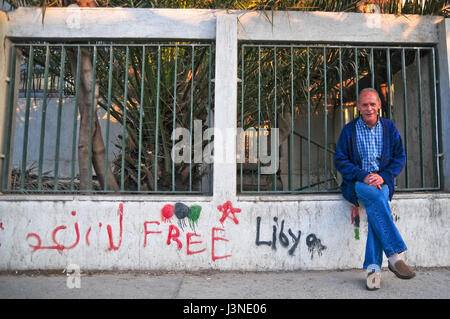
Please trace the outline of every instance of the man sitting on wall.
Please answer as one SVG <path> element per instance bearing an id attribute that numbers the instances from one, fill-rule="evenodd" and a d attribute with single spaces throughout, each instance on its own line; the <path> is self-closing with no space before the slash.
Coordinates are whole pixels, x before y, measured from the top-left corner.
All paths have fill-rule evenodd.
<path id="1" fill-rule="evenodd" d="M 335 166 L 343 178 L 341 189 L 344 197 L 355 206 L 359 206 L 358 200 L 363 204 L 366 210 L 368 223 L 368 231 L 363 268 L 368 271 L 366 285 L 368 290 L 375 290 L 380 288 L 381 275 L 380 271 L 384 252 L 388 258 L 388 267 L 398 278 L 409 279 L 415 276 L 415 272 L 400 259 L 399 254 L 407 249 L 401 236 L 392 219 L 389 203 L 395 191 L 394 178 L 399 175 L 406 162 L 406 156 L 404 151 L 400 134 L 392 121 L 378 116 L 378 112 L 381 107 L 381 101 L 376 90 L 369 88 L 360 91 L 357 107 L 361 116 L 347 124 L 343 129 L 339 138 L 334 158 Z"/>

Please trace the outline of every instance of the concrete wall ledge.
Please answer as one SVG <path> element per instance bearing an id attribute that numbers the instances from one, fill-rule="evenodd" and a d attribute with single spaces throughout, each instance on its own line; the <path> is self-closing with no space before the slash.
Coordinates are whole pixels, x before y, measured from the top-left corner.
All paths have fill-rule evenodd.
<path id="1" fill-rule="evenodd" d="M 208 202 L 212 200 L 212 196 L 186 195 L 155 195 L 151 194 L 147 195 L 55 195 L 47 194 L 43 195 L 15 194 L 13 195 L 9 194 L 0 196 L 0 201 L 36 201 L 40 202 L 45 201 L 81 201 L 104 202 Z"/>
<path id="2" fill-rule="evenodd" d="M 54 40 L 83 39 L 115 39 L 119 40 L 134 39 L 144 40 L 159 39 L 197 39 L 214 40 L 216 36 L 216 18 L 225 15 L 235 15 L 238 21 L 237 28 L 237 40 L 252 41 L 294 41 L 317 42 L 345 42 L 379 44 L 391 43 L 418 44 L 438 44 L 438 25 L 444 18 L 440 16 L 402 15 L 384 14 L 370 14 L 339 12 L 265 11 L 218 10 L 198 9 L 161 9 L 137 8 L 47 8 L 43 24 L 41 8 L 22 7 L 8 13 L 7 37 L 18 40 L 23 39 L 50 39 Z"/>
<path id="3" fill-rule="evenodd" d="M 262 196 L 260 195 L 252 196 L 238 196 L 237 200 L 240 201 L 341 201 L 345 201 L 341 194 L 312 194 L 290 195 L 266 195 Z M 450 199 L 450 193 L 422 193 L 424 192 L 402 193 L 398 192 L 393 196 L 393 201 L 407 199 L 436 199 L 434 198 Z"/>
<path id="4" fill-rule="evenodd" d="M 360 208 L 360 226 L 358 236 L 352 223 L 350 204 L 339 194 L 304 194 L 300 195 L 218 197 L 212 196 L 176 196 L 134 195 L 130 196 L 92 195 L 0 195 L 0 270 L 64 269 L 70 264 L 79 265 L 82 270 L 173 270 L 186 271 L 209 270 L 275 271 L 361 268 L 367 232 L 367 218 L 364 208 Z M 450 193 L 397 193 L 391 203 L 392 216 L 409 249 L 403 255 L 409 264 L 420 267 L 450 267 L 450 251 L 447 246 L 450 241 Z M 168 217 L 164 212 L 164 208 L 181 202 L 185 212 L 173 211 Z M 195 219 L 186 213 L 187 209 L 201 209 Z"/>
<path id="5" fill-rule="evenodd" d="M 210 202 L 214 200 L 213 196 L 195 195 L 180 195 L 176 194 L 170 195 L 155 195 L 153 194 L 145 195 L 60 195 L 47 194 L 41 195 L 31 194 L 5 194 L 0 196 L 0 201 L 79 201 L 89 201 L 100 202 L 104 201 L 111 202 L 174 202 Z M 269 201 L 280 202 L 311 201 L 345 201 L 340 193 L 330 193 L 326 194 L 304 194 L 282 195 L 237 195 L 235 199 L 239 202 L 271 202 Z M 396 192 L 392 201 L 410 199 L 425 199 L 429 200 L 436 199 L 450 199 L 450 193 L 440 192 Z"/>

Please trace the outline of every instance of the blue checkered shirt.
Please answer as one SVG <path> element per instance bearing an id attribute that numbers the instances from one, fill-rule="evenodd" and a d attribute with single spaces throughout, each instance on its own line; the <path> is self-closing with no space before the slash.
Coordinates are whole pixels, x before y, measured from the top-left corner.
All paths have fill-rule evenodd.
<path id="1" fill-rule="evenodd" d="M 376 125 L 371 128 L 370 129 L 361 117 L 356 121 L 357 142 L 357 146 L 362 162 L 362 169 L 369 172 L 379 171 L 381 157 L 382 153 L 383 143 L 383 127 L 380 120 L 378 120 Z"/>

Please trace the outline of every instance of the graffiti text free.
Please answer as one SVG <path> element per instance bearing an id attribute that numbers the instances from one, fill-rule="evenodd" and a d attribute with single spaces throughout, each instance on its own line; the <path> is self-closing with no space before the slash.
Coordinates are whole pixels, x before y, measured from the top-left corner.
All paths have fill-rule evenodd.
<path id="1" fill-rule="evenodd" d="M 164 236 L 165 246 L 176 246 L 180 251 L 185 247 L 187 255 L 195 255 L 207 252 L 205 241 L 211 239 L 211 260 L 215 261 L 226 258 L 231 257 L 231 254 L 217 254 L 216 249 L 219 245 L 221 251 L 226 249 L 226 242 L 229 242 L 225 235 L 225 229 L 223 226 L 223 221 L 221 218 L 222 227 L 212 227 L 208 235 L 195 232 L 187 232 L 184 236 L 177 226 L 171 223 L 168 228 L 163 226 L 160 221 L 152 220 L 143 222 L 144 237 L 143 244 L 144 248 L 151 245 L 151 236 Z M 74 220 L 73 230 L 69 227 L 65 225 L 60 225 L 54 228 L 51 234 L 51 245 L 43 244 L 44 241 L 39 234 L 32 232 L 27 234 L 26 239 L 33 253 L 42 250 L 54 250 L 60 253 L 65 250 L 70 250 L 74 249 L 83 243 L 82 236 L 87 247 L 91 246 L 90 240 L 90 236 L 94 226 L 89 226 L 86 232 L 82 231 L 78 221 Z M 124 223 L 126 216 L 124 212 L 124 205 L 120 203 L 117 211 L 119 231 L 114 234 L 111 225 L 108 224 L 106 228 L 109 246 L 105 251 L 118 251 L 122 245 L 122 241 L 125 230 Z M 62 234 L 67 231 L 71 231 L 75 234 L 73 242 L 68 245 L 61 241 Z M 229 210 L 233 209 L 232 204 L 227 202 L 223 206 L 228 208 Z M 103 225 L 100 221 L 98 224 L 98 232 L 104 229 Z M 233 218 L 227 217 L 237 223 L 239 222 L 233 213 Z M 71 216 L 75 219 L 77 215 L 76 211 L 72 211 Z M 162 221 L 169 222 L 170 218 Z"/>
<path id="2" fill-rule="evenodd" d="M 162 231 L 158 230 L 159 222 L 157 221 L 146 221 L 144 224 L 144 241 L 143 248 L 147 247 L 150 243 L 151 239 L 148 237 L 151 235 L 161 235 L 165 236 L 167 246 L 175 245 L 181 251 L 185 245 L 187 255 L 194 255 L 206 252 L 206 248 L 201 234 L 189 232 L 183 237 L 178 227 L 172 224 L 170 225 L 166 235 Z M 222 236 L 225 229 L 221 228 L 213 227 L 211 229 L 210 236 L 212 245 L 211 258 L 214 261 L 225 258 L 231 257 L 231 254 L 217 256 L 215 250 L 217 242 L 223 241 L 228 242 L 229 240 Z"/>

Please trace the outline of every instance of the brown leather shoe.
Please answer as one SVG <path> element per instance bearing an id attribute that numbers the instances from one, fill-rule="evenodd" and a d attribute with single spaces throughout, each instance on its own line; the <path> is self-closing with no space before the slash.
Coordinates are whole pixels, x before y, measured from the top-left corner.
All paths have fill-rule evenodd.
<path id="1" fill-rule="evenodd" d="M 415 277 L 415 272 L 408 266 L 406 264 L 403 260 L 399 260 L 393 266 L 388 260 L 388 266 L 389 270 L 393 272 L 398 278 L 405 279 L 410 279 L 414 277 Z"/>

